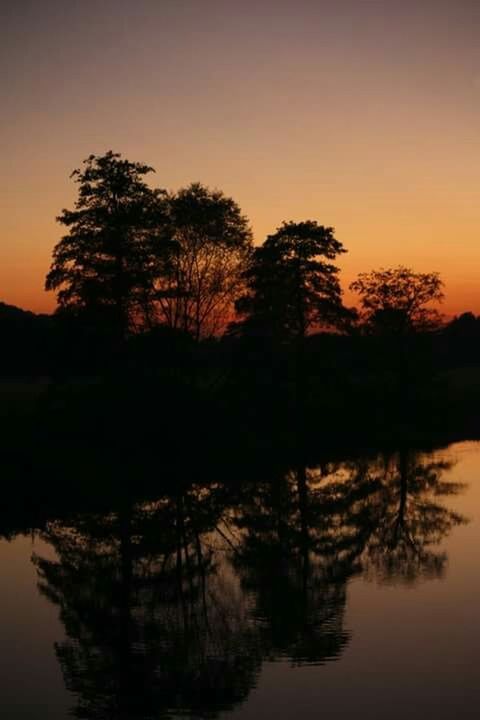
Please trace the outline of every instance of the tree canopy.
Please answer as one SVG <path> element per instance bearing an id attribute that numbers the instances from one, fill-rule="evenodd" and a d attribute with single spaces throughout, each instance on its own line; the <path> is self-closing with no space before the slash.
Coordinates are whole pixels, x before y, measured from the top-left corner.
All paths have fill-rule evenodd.
<path id="1" fill-rule="evenodd" d="M 284 222 L 273 235 L 268 236 L 263 245 L 255 249 L 251 263 L 244 274 L 247 290 L 237 303 L 237 310 L 243 318 L 240 327 L 243 332 L 264 335 L 282 341 L 303 337 L 314 327 L 337 327 L 351 315 L 342 303 L 342 293 L 338 277 L 339 270 L 331 261 L 346 251 L 343 246 L 334 236 L 333 228 L 323 226 L 311 220 L 298 223 Z"/>
<path id="2" fill-rule="evenodd" d="M 363 273 L 350 285 L 350 289 L 359 294 L 361 307 L 361 318 L 366 328 L 375 332 L 394 334 L 403 334 L 414 331 L 424 331 L 437 327 L 440 322 L 440 316 L 437 310 L 431 307 L 431 303 L 437 303 L 443 300 L 442 283 L 438 272 L 418 273 L 403 266 Z"/>
<path id="3" fill-rule="evenodd" d="M 171 255 L 168 270 L 159 280 L 159 309 L 160 319 L 172 328 L 190 332 L 197 340 L 214 335 L 221 331 L 233 314 L 233 304 L 241 283 L 242 274 L 251 252 L 252 236 L 248 221 L 234 200 L 217 190 L 211 190 L 198 182 L 169 195 L 168 202 L 170 227 L 176 250 Z"/>
<path id="4" fill-rule="evenodd" d="M 165 259 L 166 241 L 165 230 L 166 208 L 164 191 L 150 188 L 143 178 L 154 170 L 148 165 L 122 159 L 120 154 L 110 151 L 102 156 L 90 155 L 84 162 L 84 168 L 73 171 L 72 176 L 78 185 L 78 196 L 74 210 L 63 210 L 57 221 L 68 228 L 68 232 L 56 245 L 50 270 L 46 279 L 46 289 L 57 291 L 59 309 L 93 310 L 97 318 L 107 317 L 110 323 L 123 337 L 131 324 L 144 308 Z"/>

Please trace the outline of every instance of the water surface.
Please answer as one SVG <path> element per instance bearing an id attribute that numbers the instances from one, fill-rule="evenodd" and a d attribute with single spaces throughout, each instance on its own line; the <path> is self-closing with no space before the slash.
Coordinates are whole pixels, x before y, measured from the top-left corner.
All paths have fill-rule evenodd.
<path id="1" fill-rule="evenodd" d="M 477 718 L 480 697 L 478 664 L 480 605 L 478 549 L 480 545 L 480 443 L 460 443 L 428 454 L 405 449 L 387 456 L 325 463 L 316 467 L 273 468 L 240 484 L 190 480 L 177 495 L 133 502 L 126 499 L 110 513 L 75 514 L 51 519 L 28 534 L 11 534 L 0 542 L 0 558 L 3 576 L 0 598 L 2 713 L 7 718 L 154 718 L 182 716 L 233 718 L 404 718 Z"/>

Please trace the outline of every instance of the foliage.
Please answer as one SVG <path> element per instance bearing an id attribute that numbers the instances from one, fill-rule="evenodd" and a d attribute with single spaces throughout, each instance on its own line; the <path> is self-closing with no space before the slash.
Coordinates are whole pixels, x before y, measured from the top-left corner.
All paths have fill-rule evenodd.
<path id="1" fill-rule="evenodd" d="M 158 306 L 159 316 L 169 327 L 189 332 L 197 339 L 213 336 L 222 330 L 233 311 L 233 303 L 241 284 L 241 276 L 251 251 L 252 236 L 247 220 L 233 199 L 216 190 L 211 190 L 197 182 L 168 197 L 172 237 L 177 245 L 172 257 L 168 273 L 159 281 Z"/>
<path id="2" fill-rule="evenodd" d="M 59 309 L 93 311 L 97 319 L 104 318 L 123 336 L 144 311 L 152 293 L 155 279 L 162 270 L 169 245 L 165 237 L 165 192 L 148 188 L 143 177 L 154 170 L 147 165 L 122 159 L 120 154 L 110 151 L 102 156 L 90 155 L 84 162 L 84 168 L 75 170 L 72 175 L 78 185 L 78 196 L 74 210 L 63 210 L 57 221 L 68 228 L 68 232 L 55 247 L 52 264 L 46 279 L 46 290 L 57 290 Z"/>
<path id="3" fill-rule="evenodd" d="M 365 329 L 382 334 L 407 334 L 414 331 L 424 331 L 433 329 L 439 326 L 441 317 L 438 312 L 430 307 L 431 303 L 443 301 L 442 282 L 437 272 L 417 273 L 406 267 L 401 266 L 391 269 L 382 269 L 368 273 L 361 273 L 349 288 L 360 295 L 361 316 Z"/>
<path id="4" fill-rule="evenodd" d="M 273 235 L 268 236 L 263 245 L 255 249 L 252 262 L 244 274 L 248 292 L 237 302 L 237 311 L 243 318 L 239 326 L 243 332 L 267 336 L 280 342 L 305 337 L 311 328 L 324 326 L 337 327 L 348 320 L 351 315 L 342 304 L 342 293 L 338 277 L 338 268 L 331 261 L 346 251 L 341 243 L 334 236 L 334 228 L 321 226 L 315 221 L 308 220 L 300 223 L 283 223 Z"/>

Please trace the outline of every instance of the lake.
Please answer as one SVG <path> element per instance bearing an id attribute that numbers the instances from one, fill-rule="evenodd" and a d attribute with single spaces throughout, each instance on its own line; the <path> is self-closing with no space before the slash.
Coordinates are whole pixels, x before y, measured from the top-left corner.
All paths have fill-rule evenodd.
<path id="1" fill-rule="evenodd" d="M 235 484 L 190 478 L 178 493 L 132 501 L 126 496 L 112 512 L 68 513 L 52 517 L 29 533 L 11 531 L 0 543 L 0 557 L 3 579 L 0 594 L 2 716 L 11 720 L 34 718 L 122 718 L 215 717 L 235 720 L 308 718 L 477 718 L 480 684 L 477 654 L 480 647 L 480 442 L 464 442 L 424 453 L 405 447 L 394 453 L 322 463 L 315 467 L 271 468 Z"/>

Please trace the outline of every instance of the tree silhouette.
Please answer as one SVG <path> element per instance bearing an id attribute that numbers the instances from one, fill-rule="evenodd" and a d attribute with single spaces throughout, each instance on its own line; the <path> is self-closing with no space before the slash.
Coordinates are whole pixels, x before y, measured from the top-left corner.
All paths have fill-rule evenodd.
<path id="1" fill-rule="evenodd" d="M 367 347 L 371 348 L 369 360 L 375 368 L 378 382 L 382 388 L 383 404 L 386 413 L 391 413 L 397 423 L 404 424 L 426 413 L 435 396 L 434 388 L 435 374 L 433 370 L 435 358 L 431 333 L 440 326 L 441 317 L 432 304 L 440 302 L 443 298 L 442 288 L 443 284 L 437 273 L 418 273 L 401 266 L 396 268 L 376 271 L 360 275 L 349 287 L 361 296 L 360 331 L 371 336 Z"/>
<path id="2" fill-rule="evenodd" d="M 480 318 L 471 312 L 465 312 L 460 315 L 453 318 L 449 323 L 445 325 L 443 333 L 443 347 L 447 362 L 458 367 L 465 365 L 478 364 L 480 359 Z"/>
<path id="3" fill-rule="evenodd" d="M 419 331 L 431 330 L 439 325 L 440 317 L 437 311 L 431 307 L 431 303 L 439 302 L 443 300 L 442 283 L 438 273 L 417 273 L 406 267 L 401 266 L 394 268 L 362 273 L 349 287 L 360 295 L 361 317 L 365 327 L 371 331 L 383 334 L 404 335 Z"/>
<path id="4" fill-rule="evenodd" d="M 255 374 L 270 395 L 269 404 L 279 416 L 278 400 L 282 397 L 290 404 L 299 436 L 303 436 L 309 393 L 310 367 L 306 359 L 306 335 L 314 329 L 342 327 L 353 318 L 353 314 L 343 306 L 337 267 L 331 261 L 346 251 L 334 235 L 333 228 L 320 225 L 315 221 L 308 220 L 300 223 L 288 222 L 278 228 L 275 234 L 268 236 L 263 245 L 254 250 L 252 261 L 244 273 L 246 291 L 235 304 L 239 320 L 230 326 L 231 335 L 239 335 L 248 348 L 248 355 L 257 356 Z"/>
<path id="5" fill-rule="evenodd" d="M 245 333 L 251 333 L 270 338 L 274 343 L 279 344 L 304 338 L 312 327 L 338 326 L 350 317 L 341 300 L 342 293 L 338 277 L 338 268 L 331 261 L 346 251 L 341 243 L 335 239 L 333 228 L 320 225 L 315 221 L 308 220 L 300 223 L 286 222 L 272 235 L 268 236 L 263 245 L 254 251 L 252 263 L 245 273 L 247 292 L 237 303 L 237 310 L 242 318 L 239 328 Z"/>
<path id="6" fill-rule="evenodd" d="M 233 314 L 233 304 L 241 285 L 241 276 L 251 252 L 252 235 L 247 220 L 236 203 L 219 191 L 211 190 L 197 182 L 170 196 L 168 201 L 172 236 L 176 244 L 167 275 L 160 278 L 158 310 L 160 319 L 172 328 L 189 332 L 197 339 L 209 337 L 221 331 Z"/>
<path id="7" fill-rule="evenodd" d="M 46 279 L 46 290 L 57 290 L 59 309 L 90 313 L 98 323 L 103 317 L 119 337 L 124 338 L 133 323 L 144 314 L 152 297 L 155 279 L 162 273 L 169 248 L 165 233 L 165 192 L 148 188 L 143 177 L 154 170 L 147 165 L 122 159 L 120 154 L 110 151 L 102 156 L 90 155 L 84 162 L 84 168 L 73 171 L 72 176 L 78 185 L 78 197 L 74 210 L 63 210 L 57 220 L 68 229 L 68 234 L 61 239 L 54 249 L 52 265 Z"/>

